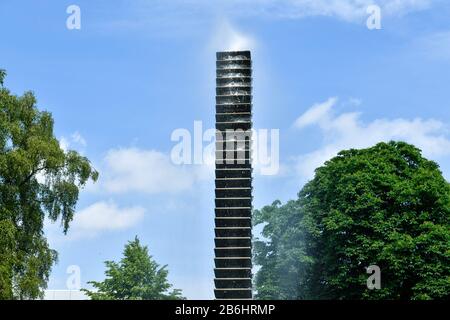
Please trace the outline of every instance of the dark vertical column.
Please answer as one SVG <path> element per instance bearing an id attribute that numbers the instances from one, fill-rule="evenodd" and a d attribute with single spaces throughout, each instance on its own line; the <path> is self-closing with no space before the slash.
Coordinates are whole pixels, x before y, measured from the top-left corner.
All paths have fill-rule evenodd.
<path id="1" fill-rule="evenodd" d="M 252 299 L 252 261 L 251 242 L 252 182 L 251 151 L 252 80 L 251 57 L 250 51 L 240 51 L 238 52 L 218 52 L 216 66 L 216 124 L 217 134 L 216 138 L 215 225 L 215 299 Z"/>

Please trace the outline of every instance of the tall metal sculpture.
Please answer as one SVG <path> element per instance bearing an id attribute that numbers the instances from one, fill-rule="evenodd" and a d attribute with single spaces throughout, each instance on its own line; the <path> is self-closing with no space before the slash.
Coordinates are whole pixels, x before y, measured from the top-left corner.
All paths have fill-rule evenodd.
<path id="1" fill-rule="evenodd" d="M 239 51 L 235 52 L 218 52 L 216 66 L 216 133 L 215 226 L 215 299 L 252 299 L 252 256 L 251 243 L 252 181 L 251 146 L 252 110 L 252 67 L 250 51 Z"/>

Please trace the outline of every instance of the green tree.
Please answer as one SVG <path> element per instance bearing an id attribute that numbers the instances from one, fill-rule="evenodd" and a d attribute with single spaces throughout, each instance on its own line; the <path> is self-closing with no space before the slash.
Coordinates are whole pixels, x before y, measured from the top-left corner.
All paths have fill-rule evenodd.
<path id="1" fill-rule="evenodd" d="M 282 206 L 280 201 L 275 201 L 272 205 L 264 207 L 262 210 L 255 210 L 254 217 L 254 225 L 263 224 L 262 234 L 264 240 L 257 239 L 254 242 L 255 264 L 262 266 L 256 274 L 255 283 L 257 290 L 256 298 L 261 299 L 272 299 L 291 300 L 302 299 L 302 286 L 299 281 L 305 278 L 306 267 L 311 263 L 311 259 L 307 254 L 305 244 L 305 231 L 303 225 L 303 211 L 300 209 L 298 201 L 290 201 Z"/>
<path id="2" fill-rule="evenodd" d="M 402 142 L 378 143 L 369 149 L 343 151 L 315 171 L 315 177 L 300 191 L 298 199 L 281 206 L 279 202 L 255 212 L 255 224 L 263 224 L 263 234 L 266 239 L 255 242 L 255 260 L 262 266 L 256 277 L 256 284 L 259 298 L 292 299 L 298 298 L 315 299 L 449 299 L 450 292 L 450 185 L 443 177 L 437 164 L 422 157 L 420 150 L 411 145 Z M 366 284 L 368 276 L 365 268 L 375 264 L 381 268 L 381 290 L 368 290 Z"/>
<path id="3" fill-rule="evenodd" d="M 106 261 L 105 263 L 107 270 L 105 271 L 106 279 L 101 282 L 92 281 L 87 283 L 91 283 L 96 290 L 89 290 L 83 289 L 92 300 L 146 300 L 183 299 L 180 290 L 176 289 L 169 291 L 172 286 L 168 282 L 167 278 L 168 274 L 167 266 L 160 267 L 152 258 L 149 254 L 147 246 L 142 246 L 137 236 L 133 241 L 128 242 L 125 246 L 122 259 L 118 263 L 113 261 Z"/>
<path id="4" fill-rule="evenodd" d="M 89 161 L 74 151 L 64 152 L 60 147 L 58 140 L 54 137 L 52 116 L 49 112 L 39 111 L 36 106 L 36 100 L 32 92 L 27 92 L 21 96 L 12 95 L 9 90 L 3 87 L 5 71 L 0 69 L 0 299 L 33 299 L 42 297 L 52 266 L 57 261 L 57 253 L 49 247 L 43 231 L 43 224 L 45 216 L 54 222 L 60 218 L 65 234 L 72 219 L 80 188 L 91 178 L 96 181 L 98 174 L 91 166 Z"/>

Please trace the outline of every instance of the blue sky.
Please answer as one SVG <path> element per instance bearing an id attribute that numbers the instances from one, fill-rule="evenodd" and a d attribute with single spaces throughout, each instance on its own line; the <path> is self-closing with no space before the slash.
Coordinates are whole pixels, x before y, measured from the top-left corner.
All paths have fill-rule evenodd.
<path id="1" fill-rule="evenodd" d="M 254 207 L 258 208 L 277 199 L 284 201 L 294 198 L 305 182 L 312 177 L 314 168 L 343 148 L 370 146 L 380 141 L 405 140 L 423 149 L 425 155 L 440 164 L 446 178 L 450 180 L 450 106 L 448 85 L 450 80 L 450 5 L 447 1 L 415 0 L 354 1 L 258 0 L 236 1 L 177 0 L 169 1 L 43 1 L 1 0 L 0 5 L 0 67 L 7 70 L 6 86 L 18 94 L 30 89 L 36 93 L 39 107 L 52 112 L 55 122 L 55 133 L 64 147 L 78 150 L 91 159 L 101 176 L 97 184 L 88 186 L 81 195 L 72 229 L 66 237 L 58 225 L 47 224 L 46 231 L 52 246 L 59 251 L 59 263 L 54 268 L 49 285 L 49 289 L 66 289 L 67 267 L 74 264 L 80 267 L 83 288 L 88 280 L 102 280 L 105 260 L 119 259 L 125 242 L 138 235 L 159 263 L 169 265 L 171 282 L 189 298 L 213 298 L 214 177 L 211 168 L 205 165 L 178 166 L 172 163 L 170 153 L 175 144 L 170 138 L 174 129 L 185 128 L 192 132 L 195 120 L 202 121 L 205 129 L 214 126 L 215 51 L 238 47 L 251 49 L 254 61 L 254 127 L 280 130 L 280 172 L 273 176 L 254 175 Z M 381 8 L 381 30 L 368 30 L 366 7 L 376 2 Z M 74 4 L 81 8 L 81 30 L 66 29 L 67 7 Z"/>

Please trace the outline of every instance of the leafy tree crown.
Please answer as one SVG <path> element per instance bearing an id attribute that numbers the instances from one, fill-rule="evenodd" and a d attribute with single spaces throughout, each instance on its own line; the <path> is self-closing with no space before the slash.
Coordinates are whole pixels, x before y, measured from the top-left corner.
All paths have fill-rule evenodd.
<path id="1" fill-rule="evenodd" d="M 171 286 L 167 279 L 168 273 L 167 266 L 160 267 L 152 258 L 148 252 L 148 248 L 142 245 L 137 237 L 134 240 L 127 243 L 123 252 L 123 257 L 119 262 L 109 261 L 105 261 L 106 269 L 105 273 L 106 279 L 100 282 L 94 281 L 88 282 L 96 289 L 92 290 L 83 289 L 92 300 L 152 300 L 175 299 L 182 299 L 181 291 L 177 289 L 170 291 Z"/>
<path id="2" fill-rule="evenodd" d="M 450 187 L 435 162 L 425 159 L 418 148 L 403 142 L 378 143 L 372 148 L 358 150 L 354 149 L 343 151 L 316 170 L 314 179 L 307 183 L 299 194 L 299 198 L 284 205 L 277 202 L 255 213 L 255 224 L 263 224 L 263 234 L 268 240 L 257 240 L 255 244 L 256 262 L 262 266 L 256 277 L 259 298 L 359 299 L 442 299 L 450 297 Z M 382 286 L 380 290 L 369 290 L 366 285 L 368 275 L 365 268 L 375 264 L 381 268 Z"/>
<path id="3" fill-rule="evenodd" d="M 65 234 L 72 220 L 80 189 L 91 179 L 95 181 L 99 175 L 92 167 L 88 159 L 73 151 L 63 151 L 53 132 L 54 122 L 50 112 L 37 110 L 35 94 L 27 92 L 21 96 L 14 95 L 2 85 L 6 74 L 4 70 L 0 70 L 0 299 L 32 299 L 42 297 L 52 265 L 57 261 L 57 253 L 49 247 L 43 231 L 43 224 L 45 217 L 54 222 L 60 219 Z"/>

